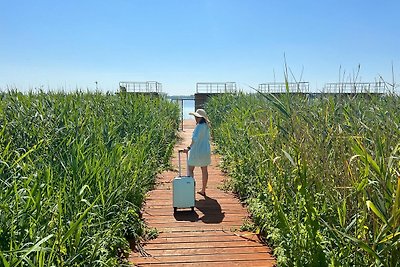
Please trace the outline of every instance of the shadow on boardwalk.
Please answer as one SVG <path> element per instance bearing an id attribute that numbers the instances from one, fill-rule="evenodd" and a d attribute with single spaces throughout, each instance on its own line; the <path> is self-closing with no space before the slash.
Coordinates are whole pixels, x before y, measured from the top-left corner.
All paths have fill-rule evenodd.
<path id="1" fill-rule="evenodd" d="M 195 211 L 187 210 L 183 210 L 185 211 L 178 211 L 174 212 L 174 217 L 176 220 L 177 221 L 183 221 L 196 222 L 199 220 L 199 216 L 197 212 Z"/>
<path id="2" fill-rule="evenodd" d="M 217 200 L 216 200 L 207 196 L 205 198 L 200 200 L 196 200 L 196 204 L 195 205 L 197 209 L 201 212 L 203 216 L 199 217 L 199 214 L 195 211 L 186 210 L 182 211 L 178 211 L 174 212 L 174 218 L 178 221 L 185 221 L 194 222 L 201 221 L 207 224 L 218 224 L 222 222 L 225 216 L 225 214 L 222 210 L 220 205 Z"/>
<path id="3" fill-rule="evenodd" d="M 222 222 L 225 216 L 225 214 L 222 210 L 220 205 L 217 200 L 214 199 L 207 196 L 205 198 L 200 200 L 196 200 L 196 208 L 203 213 L 203 216 L 199 218 L 203 223 L 210 224 L 218 224 Z"/>

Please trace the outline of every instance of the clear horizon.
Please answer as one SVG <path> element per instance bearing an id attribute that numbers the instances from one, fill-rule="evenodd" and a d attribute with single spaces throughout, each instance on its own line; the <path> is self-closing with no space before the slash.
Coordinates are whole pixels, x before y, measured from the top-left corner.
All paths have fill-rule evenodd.
<path id="1" fill-rule="evenodd" d="M 400 2 L 392 0 L 383 2 L 367 1 L 278 1 L 200 0 L 196 1 L 156 0 L 79 1 L 56 2 L 47 0 L 33 1 L 0 1 L 0 37 L 0 90 L 14 87 L 22 91 L 39 88 L 54 90 L 86 90 L 117 91 L 119 81 L 157 81 L 162 84 L 164 92 L 170 95 L 189 95 L 195 93 L 196 82 L 236 82 L 244 91 L 248 91 L 248 85 L 256 87 L 261 83 L 283 81 L 285 60 L 289 68 L 289 81 L 309 81 L 311 90 L 319 90 L 325 83 L 345 81 L 373 82 L 381 77 L 389 83 L 400 81 L 400 22 L 397 18 Z"/>

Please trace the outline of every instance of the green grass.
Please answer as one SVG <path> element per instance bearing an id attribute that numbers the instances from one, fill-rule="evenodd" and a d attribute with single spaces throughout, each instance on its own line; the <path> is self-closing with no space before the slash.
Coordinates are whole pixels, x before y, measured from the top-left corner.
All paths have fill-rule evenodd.
<path id="1" fill-rule="evenodd" d="M 0 93 L 0 266 L 115 266 L 124 264 L 122 256 L 130 249 L 127 238 L 139 241 L 146 231 L 139 212 L 146 193 L 153 186 L 155 174 L 167 166 L 176 138 L 176 130 L 178 126 L 179 111 L 178 107 L 163 99 L 128 95 L 113 95 L 98 93 L 27 93 L 10 92 Z"/>
<path id="2" fill-rule="evenodd" d="M 400 266 L 400 97 L 392 95 L 379 96 L 369 95 L 349 97 L 343 96 L 322 96 L 314 98 L 290 95 L 259 95 L 246 95 L 224 96 L 212 99 L 206 108 L 212 122 L 213 135 L 218 151 L 223 157 L 222 165 L 232 178 L 231 186 L 247 203 L 258 231 L 262 233 L 273 246 L 280 266 Z"/>

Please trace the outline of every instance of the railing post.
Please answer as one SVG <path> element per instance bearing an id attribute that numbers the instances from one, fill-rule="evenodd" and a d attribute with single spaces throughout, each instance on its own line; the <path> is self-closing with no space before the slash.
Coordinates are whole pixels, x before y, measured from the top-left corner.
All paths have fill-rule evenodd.
<path id="1" fill-rule="evenodd" d="M 184 120 L 183 115 L 184 117 L 183 113 L 184 105 L 184 101 L 185 100 L 181 99 L 181 130 L 182 132 L 184 127 L 183 123 L 184 125 Z"/>

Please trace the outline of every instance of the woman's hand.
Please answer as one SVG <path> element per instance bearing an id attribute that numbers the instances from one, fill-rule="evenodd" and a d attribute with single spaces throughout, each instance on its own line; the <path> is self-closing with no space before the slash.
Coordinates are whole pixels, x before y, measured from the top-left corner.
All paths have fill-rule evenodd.
<path id="1" fill-rule="evenodd" d="M 186 147 L 188 148 L 186 148 L 178 150 L 184 153 L 188 153 L 191 148 L 191 146 Z"/>

